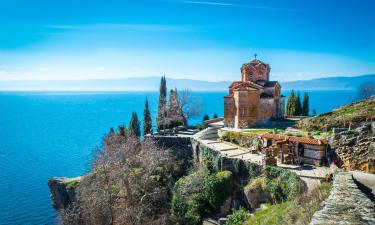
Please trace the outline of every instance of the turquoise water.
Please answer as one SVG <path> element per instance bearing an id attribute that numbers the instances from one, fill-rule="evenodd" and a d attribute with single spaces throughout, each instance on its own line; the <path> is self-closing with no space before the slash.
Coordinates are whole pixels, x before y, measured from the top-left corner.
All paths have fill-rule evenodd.
<path id="1" fill-rule="evenodd" d="M 0 224 L 54 224 L 56 220 L 56 214 L 50 203 L 49 192 L 47 184 L 48 178 L 56 176 L 79 176 L 89 170 L 92 150 L 101 145 L 101 139 L 111 126 L 116 128 L 119 123 L 128 124 L 131 112 L 136 111 L 141 119 L 145 98 L 149 97 L 151 112 L 155 122 L 158 93 L 154 92 L 88 93 L 37 92 L 0 92 L 0 210 Z M 349 91 L 311 91 L 310 96 L 311 109 L 315 108 L 318 113 L 326 112 L 342 104 L 350 102 L 354 99 L 356 93 Z M 208 113 L 211 117 L 215 112 L 222 116 L 223 110 L 223 100 L 224 92 L 196 92 L 192 94 L 202 99 L 202 113 Z M 193 124 L 199 122 L 203 116 L 190 121 Z M 283 94 L 288 95 L 289 91 Z"/>

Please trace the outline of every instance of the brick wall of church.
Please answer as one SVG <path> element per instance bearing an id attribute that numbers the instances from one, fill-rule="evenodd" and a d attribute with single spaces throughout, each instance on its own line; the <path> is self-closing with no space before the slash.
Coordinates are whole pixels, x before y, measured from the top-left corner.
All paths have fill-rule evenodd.
<path id="1" fill-rule="evenodd" d="M 237 90 L 235 91 L 234 92 L 234 102 L 236 106 L 237 110 L 235 117 L 235 128 L 242 128 L 247 127 L 257 122 L 258 114 L 258 109 L 260 97 L 260 94 L 258 90 Z"/>

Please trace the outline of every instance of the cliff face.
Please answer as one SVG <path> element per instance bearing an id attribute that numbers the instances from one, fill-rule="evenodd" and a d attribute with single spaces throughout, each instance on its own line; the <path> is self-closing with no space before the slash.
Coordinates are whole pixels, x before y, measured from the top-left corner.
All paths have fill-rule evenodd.
<path id="1" fill-rule="evenodd" d="M 67 207 L 69 205 L 76 201 L 75 191 L 76 185 L 80 182 L 81 178 L 82 177 L 78 177 L 76 178 L 52 178 L 48 180 L 48 184 L 51 194 L 51 198 L 53 207 L 57 209 L 63 209 Z"/>
<path id="2" fill-rule="evenodd" d="M 370 123 L 365 123 L 361 124 L 358 128 L 345 131 L 335 134 L 331 135 L 330 141 L 331 147 L 335 149 L 343 164 L 342 165 L 343 168 L 348 171 L 355 170 L 360 170 L 366 172 L 375 173 L 375 122 Z"/>

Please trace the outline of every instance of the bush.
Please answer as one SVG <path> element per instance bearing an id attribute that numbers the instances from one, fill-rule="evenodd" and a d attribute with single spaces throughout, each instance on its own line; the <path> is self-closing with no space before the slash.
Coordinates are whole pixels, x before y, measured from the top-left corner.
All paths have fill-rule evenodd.
<path id="1" fill-rule="evenodd" d="M 221 136 L 220 140 L 230 142 L 238 145 L 244 147 L 249 147 L 250 145 L 251 139 L 252 141 L 253 136 L 256 136 L 256 133 L 252 133 L 248 132 L 244 133 L 241 132 L 227 131 Z"/>
<path id="2" fill-rule="evenodd" d="M 232 177 L 232 172 L 226 171 L 215 173 L 211 173 L 207 170 L 203 170 L 189 175 L 182 178 L 177 181 L 173 192 L 172 205 L 171 209 L 173 214 L 177 219 L 180 224 L 192 224 L 190 225 L 201 224 L 202 216 L 205 211 L 218 212 L 221 206 L 229 196 L 231 194 L 233 186 Z"/>
<path id="3" fill-rule="evenodd" d="M 206 176 L 205 183 L 205 195 L 207 202 L 210 206 L 214 212 L 219 212 L 221 206 L 230 195 L 233 189 L 232 174 L 230 171 L 224 171 L 214 174 L 210 174 Z"/>
<path id="4" fill-rule="evenodd" d="M 321 202 L 329 196 L 330 190 L 332 186 L 331 183 L 324 182 L 320 187 L 312 190 L 308 193 L 303 194 L 291 201 L 287 201 L 282 203 L 273 205 L 267 204 L 265 205 L 259 210 L 243 224 L 249 225 L 260 224 L 296 224 L 305 225 L 309 224 L 311 220 L 313 215 L 316 211 L 320 209 Z"/>
<path id="5" fill-rule="evenodd" d="M 181 178 L 175 183 L 175 184 L 171 206 L 172 213 L 177 219 L 181 224 L 199 224 L 201 220 L 201 216 L 203 212 L 205 199 L 203 194 L 204 190 L 204 173 L 200 172 L 197 172 Z"/>
<path id="6" fill-rule="evenodd" d="M 284 201 L 291 200 L 298 196 L 302 191 L 302 182 L 297 175 L 287 170 L 281 168 L 275 167 L 267 167 L 265 171 L 266 171 L 267 183 L 267 190 L 271 195 L 274 201 L 275 202 L 279 202 Z"/>
<path id="7" fill-rule="evenodd" d="M 234 210 L 232 214 L 228 217 L 228 220 L 226 224 L 224 225 L 241 225 L 249 219 L 251 215 L 250 214 L 245 208 L 241 207 L 240 209 L 236 210 Z"/>

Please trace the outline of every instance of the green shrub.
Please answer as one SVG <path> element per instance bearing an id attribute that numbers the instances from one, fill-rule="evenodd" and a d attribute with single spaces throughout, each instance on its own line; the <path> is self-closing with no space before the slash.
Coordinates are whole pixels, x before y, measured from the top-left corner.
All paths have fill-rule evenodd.
<path id="1" fill-rule="evenodd" d="M 253 180 L 248 184 L 245 187 L 245 189 L 251 189 L 257 187 L 261 188 L 261 190 L 266 190 L 267 188 L 267 179 L 264 177 L 259 177 Z"/>
<path id="2" fill-rule="evenodd" d="M 206 176 L 205 183 L 205 195 L 207 202 L 210 206 L 214 212 L 219 212 L 221 206 L 230 195 L 233 189 L 232 174 L 230 171 L 224 171 L 214 174 L 209 174 Z"/>
<path id="3" fill-rule="evenodd" d="M 285 202 L 283 203 L 274 205 L 268 204 L 264 205 L 262 209 L 258 211 L 244 223 L 242 224 L 251 225 L 263 225 L 268 224 L 266 225 L 288 224 L 281 222 L 284 220 L 282 220 L 285 215 L 286 214 L 290 212 L 291 208 L 292 202 Z"/>
<path id="4" fill-rule="evenodd" d="M 275 202 L 279 202 L 284 201 L 291 200 L 298 196 L 302 191 L 302 182 L 297 175 L 290 171 L 281 168 L 275 167 L 269 167 L 265 168 L 267 180 L 267 190 L 271 195 L 271 196 Z"/>
<path id="5" fill-rule="evenodd" d="M 203 170 L 186 176 L 179 179 L 175 184 L 171 206 L 172 213 L 176 218 L 180 224 L 196 225 L 201 223 L 202 216 L 205 211 L 218 212 L 221 206 L 230 195 L 233 188 L 232 173 L 229 171 L 224 171 L 216 173 L 212 173 L 207 170 Z"/>
<path id="6" fill-rule="evenodd" d="M 205 202 L 203 193 L 204 191 L 204 182 L 205 174 L 201 172 L 197 172 L 181 178 L 175 183 L 175 184 L 171 206 L 172 213 L 177 219 L 181 224 L 187 224 L 192 225 L 199 224 L 201 220 L 201 216 L 203 212 Z"/>
<path id="7" fill-rule="evenodd" d="M 240 132 L 231 131 L 227 131 L 221 136 L 220 140 L 230 142 L 238 145 L 244 147 L 249 147 L 249 143 L 251 140 L 256 134 L 247 132 L 246 133 Z"/>
<path id="8" fill-rule="evenodd" d="M 251 215 L 250 214 L 245 208 L 241 207 L 240 209 L 236 210 L 234 210 L 232 214 L 228 217 L 228 220 L 226 224 L 224 225 L 241 225 L 249 219 Z"/>

